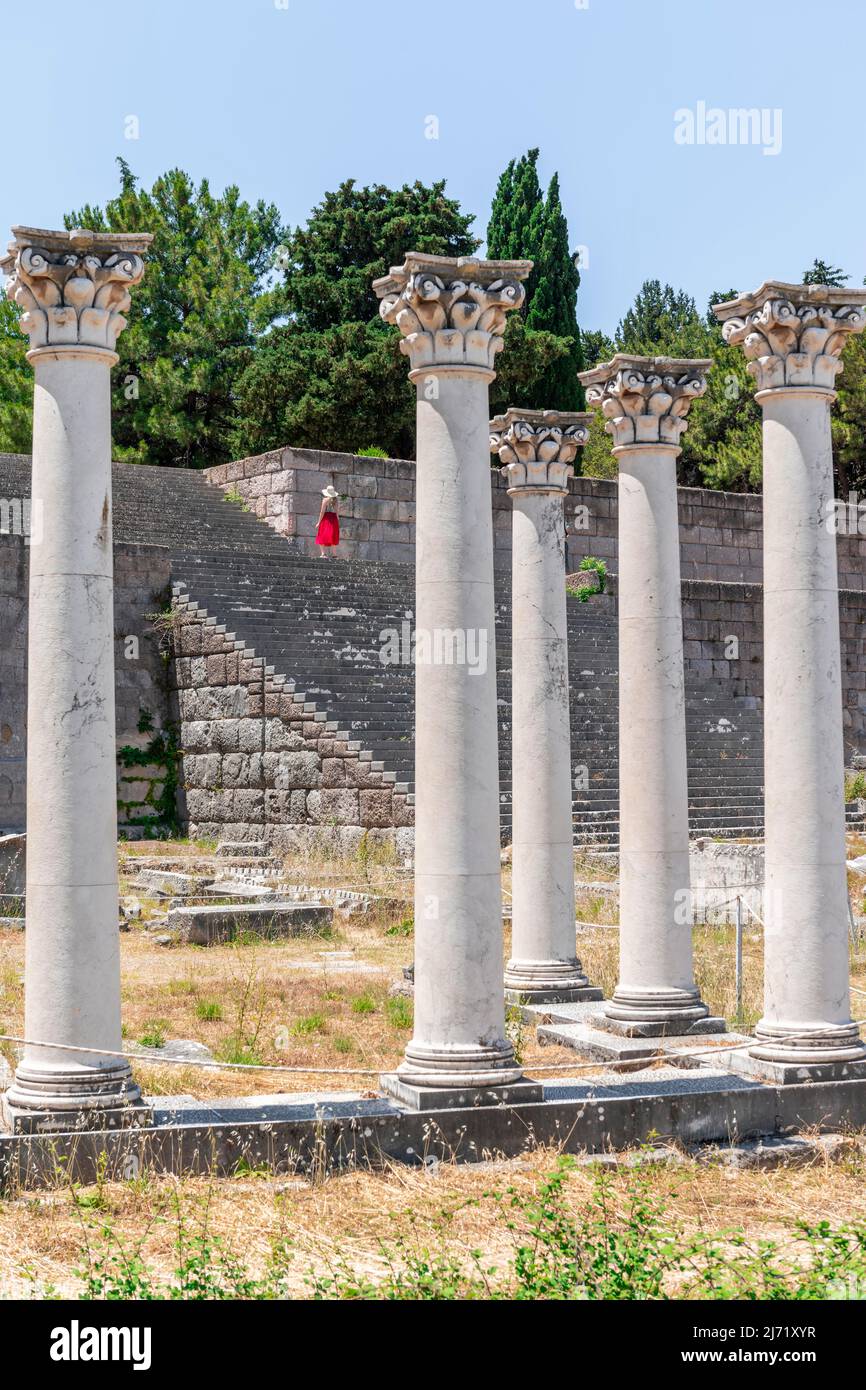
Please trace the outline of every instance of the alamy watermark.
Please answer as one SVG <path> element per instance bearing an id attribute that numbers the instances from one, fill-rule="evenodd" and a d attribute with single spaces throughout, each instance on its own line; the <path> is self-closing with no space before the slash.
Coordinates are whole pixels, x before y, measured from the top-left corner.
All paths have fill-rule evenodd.
<path id="1" fill-rule="evenodd" d="M 442 628 L 426 629 L 414 628 L 409 620 L 404 620 L 399 627 L 382 629 L 379 634 L 380 647 L 379 660 L 382 665 L 422 665 L 467 667 L 470 675 L 484 675 L 487 670 L 488 642 L 486 629 L 464 628 Z"/>
<path id="2" fill-rule="evenodd" d="M 705 101 L 699 99 L 694 108 L 684 107 L 674 111 L 674 140 L 678 145 L 719 146 L 732 145 L 761 147 L 763 155 L 776 156 L 782 151 L 782 108 L 731 108 L 709 107 Z"/>
<path id="3" fill-rule="evenodd" d="M 23 537 L 26 544 L 39 544 L 42 538 L 42 504 L 40 499 L 24 498 L 0 498 L 0 537 L 10 535 Z"/>
<path id="4" fill-rule="evenodd" d="M 866 536 L 866 498 L 854 491 L 850 491 L 847 499 L 833 498 L 828 501 L 825 508 L 825 524 L 828 531 L 835 535 L 845 535 Z"/>

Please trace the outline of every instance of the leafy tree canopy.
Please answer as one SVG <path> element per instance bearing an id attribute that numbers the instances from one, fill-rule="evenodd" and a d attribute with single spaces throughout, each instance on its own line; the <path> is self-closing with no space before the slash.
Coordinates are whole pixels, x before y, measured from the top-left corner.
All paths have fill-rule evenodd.
<path id="1" fill-rule="evenodd" d="M 286 282 L 276 296 L 282 308 L 299 329 L 323 331 L 347 323 L 378 321 L 378 301 L 371 284 L 411 250 L 446 256 L 472 255 L 481 243 L 470 233 L 474 215 L 462 213 L 456 200 L 446 197 L 444 179 L 428 187 L 419 182 L 394 190 L 380 184 L 358 188 L 354 180 L 346 180 L 336 192 L 327 192 L 320 205 L 314 208 L 306 225 L 296 229 L 279 255 Z"/>
<path id="2" fill-rule="evenodd" d="M 65 217 L 66 228 L 81 226 L 100 231 L 147 231 L 153 234 L 144 280 L 133 292 L 128 326 L 118 341 L 120 362 L 114 373 L 113 428 L 116 457 L 130 461 L 181 466 L 205 466 L 227 459 L 235 410 L 233 388 L 238 373 L 251 358 L 256 338 L 274 313 L 266 288 L 284 232 L 277 208 L 260 200 L 253 206 L 242 200 L 235 186 L 216 196 L 205 179 L 196 187 L 187 174 L 176 168 L 159 177 L 150 192 L 141 189 L 129 166 L 120 159 L 121 192 L 103 208 L 87 205 Z"/>
<path id="3" fill-rule="evenodd" d="M 28 341 L 18 328 L 19 315 L 17 309 L 4 295 L 0 294 L 0 452 L 17 453 L 29 453 L 31 448 L 33 385 L 32 371 L 26 360 Z"/>

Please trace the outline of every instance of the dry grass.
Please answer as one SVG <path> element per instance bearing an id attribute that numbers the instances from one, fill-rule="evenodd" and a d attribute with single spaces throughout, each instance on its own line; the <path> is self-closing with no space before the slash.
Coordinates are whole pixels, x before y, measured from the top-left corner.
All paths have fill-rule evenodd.
<path id="1" fill-rule="evenodd" d="M 101 1229 L 108 1223 L 126 1253 L 139 1252 L 151 1270 L 166 1279 L 175 1265 L 178 1223 L 184 1224 L 187 1238 L 201 1230 L 218 1237 L 257 1275 L 261 1275 L 276 1244 L 287 1241 L 293 1252 L 287 1289 L 297 1297 L 307 1293 L 309 1272 L 325 1273 L 341 1255 L 358 1271 L 373 1279 L 387 1274 L 388 1260 L 382 1248 L 403 1239 L 412 1247 L 446 1248 L 460 1259 L 476 1248 L 483 1252 L 483 1263 L 506 1267 L 514 1246 L 491 1193 L 511 1188 L 529 1197 L 556 1162 L 556 1153 L 542 1150 L 520 1159 L 480 1165 L 441 1165 L 432 1170 L 389 1165 L 381 1173 L 350 1171 L 319 1184 L 263 1177 L 242 1177 L 218 1181 L 153 1179 L 24 1197 L 4 1203 L 0 1235 L 0 1296 L 24 1297 L 54 1289 L 69 1296 L 78 1290 L 73 1271 L 86 1264 L 86 1246 L 99 1246 Z M 861 1157 L 836 1165 L 819 1158 L 811 1167 L 755 1172 L 685 1162 L 680 1166 L 646 1170 L 644 1178 L 686 1234 L 713 1233 L 739 1228 L 753 1241 L 762 1236 L 786 1240 L 798 1220 L 842 1222 L 866 1219 L 866 1171 Z M 568 1181 L 566 1202 L 577 1213 L 592 1197 L 593 1170 L 579 1167 Z M 611 1223 L 626 1219 L 629 1177 L 620 1169 L 610 1179 Z"/>
<path id="2" fill-rule="evenodd" d="M 371 860 L 345 865 L 311 859 L 290 866 L 295 881 L 375 890 L 394 900 L 388 909 L 337 921 L 331 937 L 199 947 L 159 947 L 142 927 L 165 907 L 124 884 L 142 902 L 143 920 L 121 936 L 123 1022 L 125 1039 L 190 1038 L 204 1042 L 216 1056 L 335 1071 L 331 1076 L 136 1065 L 140 1081 L 150 1095 L 187 1093 L 203 1098 L 307 1090 L 375 1090 L 375 1075 L 397 1065 L 411 1030 L 411 1005 L 389 1001 L 389 987 L 412 957 L 410 880 L 393 862 Z M 309 1271 L 325 1272 L 340 1253 L 371 1279 L 387 1271 L 381 1245 L 402 1236 L 433 1245 L 442 1238 L 458 1257 L 477 1247 L 491 1263 L 507 1266 L 511 1240 L 488 1192 L 512 1186 L 528 1195 L 555 1163 L 556 1154 L 542 1151 L 507 1162 L 475 1166 L 440 1165 L 434 1171 L 387 1164 L 380 1173 L 349 1172 L 314 1186 L 301 1178 L 241 1177 L 216 1181 L 163 1178 L 17 1197 L 0 1204 L 0 1295 L 78 1291 L 73 1271 L 85 1262 L 85 1247 L 107 1220 L 126 1249 L 138 1249 L 155 1272 L 167 1277 L 173 1266 L 178 1221 L 220 1236 L 256 1274 L 262 1271 L 276 1242 L 289 1241 L 294 1252 L 288 1287 L 298 1296 L 308 1291 Z M 650 1171 L 647 1178 L 688 1233 L 742 1227 L 750 1237 L 785 1235 L 801 1217 L 838 1223 L 866 1216 L 864 1161 L 855 1158 L 830 1168 L 822 1160 L 805 1169 L 745 1172 L 693 1164 Z M 734 927 L 700 927 L 695 933 L 697 975 L 703 996 L 713 1011 L 734 1019 Z M 23 1030 L 23 933 L 0 932 L 0 1032 Z M 578 949 L 591 981 L 611 993 L 617 978 L 618 933 L 592 929 L 579 935 Z M 762 940 L 759 932 L 747 930 L 744 947 L 746 1024 L 752 1024 L 761 1012 Z M 524 1027 L 518 1037 L 527 1071 L 581 1063 L 567 1048 L 539 1048 L 532 1030 Z M 173 843 L 123 846 L 123 856 L 195 863 L 210 847 Z M 576 1209 L 590 1198 L 593 1176 L 580 1168 L 568 1182 L 568 1202 Z M 852 984 L 866 992 L 865 942 L 852 955 Z M 578 877 L 608 880 L 610 869 L 593 861 L 578 867 Z M 627 1177 L 619 1172 L 611 1179 L 614 1204 L 627 1201 Z M 854 1017 L 866 1016 L 866 995 L 854 995 Z M 368 973 L 348 970 L 344 951 Z"/>
<path id="3" fill-rule="evenodd" d="M 411 1002 L 390 999 L 389 988 L 412 958 L 410 877 L 385 854 L 365 856 L 347 863 L 311 854 L 286 866 L 296 882 L 373 891 L 388 899 L 387 906 L 346 919 L 337 918 L 330 937 L 244 942 L 211 947 L 159 946 L 143 928 L 166 909 L 163 903 L 134 890 L 128 861 L 146 857 L 191 868 L 212 848 L 204 844 L 176 841 L 122 845 L 122 892 L 139 898 L 142 920 L 121 936 L 123 1031 L 126 1042 L 152 1044 L 169 1039 L 193 1039 L 206 1045 L 219 1061 L 312 1069 L 300 1073 L 218 1070 L 136 1063 L 136 1074 L 149 1095 L 189 1093 L 199 1098 L 324 1089 L 375 1090 L 377 1073 L 396 1067 L 411 1031 Z M 695 932 L 696 973 L 702 995 L 714 1013 L 736 1021 L 733 926 L 699 927 Z M 23 933 L 0 932 L 0 1032 L 16 1034 L 23 1032 Z M 607 930 L 581 932 L 577 947 L 590 980 L 610 995 L 617 980 L 618 933 Z M 743 1027 L 752 1027 L 762 1012 L 763 949 L 760 930 L 745 930 Z M 532 1028 L 518 1029 L 522 1059 L 529 1070 L 581 1063 L 573 1051 L 558 1047 L 539 1048 Z M 852 954 L 852 983 L 866 992 L 866 940 Z M 610 880 L 610 866 L 590 858 L 577 864 L 577 877 Z M 594 906 L 602 920 L 610 920 L 611 903 L 599 897 Z M 854 1017 L 866 1016 L 866 993 L 854 996 Z M 590 921 L 591 904 L 583 903 L 577 914 Z M 510 867 L 503 867 L 504 892 L 510 890 Z M 510 952 L 510 931 L 506 923 L 504 956 Z M 14 1046 L 6 1046 L 7 1058 L 15 1062 Z M 859 852 L 859 840 L 848 851 Z"/>

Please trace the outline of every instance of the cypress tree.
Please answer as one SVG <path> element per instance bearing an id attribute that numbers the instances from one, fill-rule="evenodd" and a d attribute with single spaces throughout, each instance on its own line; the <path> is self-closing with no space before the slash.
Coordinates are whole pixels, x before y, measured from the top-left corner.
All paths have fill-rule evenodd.
<path id="1" fill-rule="evenodd" d="M 576 314 L 576 299 L 580 276 L 569 248 L 567 223 L 562 209 L 558 176 L 554 174 L 545 200 L 537 174 L 538 149 L 533 149 L 518 160 L 512 160 L 499 180 L 487 232 L 487 255 L 493 259 L 533 259 L 534 268 L 526 283 L 526 299 L 522 310 L 529 344 L 533 334 L 546 333 L 558 338 L 562 349 L 513 403 L 533 408 L 583 409 L 585 396 L 576 375 L 585 366 Z"/>
<path id="2" fill-rule="evenodd" d="M 542 233 L 536 262 L 537 284 L 526 314 L 527 328 L 550 332 L 573 340 L 569 355 L 550 364 L 543 386 L 549 391 L 550 408 L 577 410 L 584 408 L 584 394 L 576 374 L 583 369 L 584 359 L 576 313 L 576 299 L 581 277 L 569 248 L 568 227 L 561 205 L 558 174 L 553 174 L 543 208 Z"/>

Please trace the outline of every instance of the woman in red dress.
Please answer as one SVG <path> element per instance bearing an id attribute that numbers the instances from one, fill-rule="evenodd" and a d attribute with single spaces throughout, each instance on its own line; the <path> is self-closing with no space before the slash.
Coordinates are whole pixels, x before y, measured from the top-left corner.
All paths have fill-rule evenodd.
<path id="1" fill-rule="evenodd" d="M 329 485 L 322 490 L 323 500 L 320 510 L 315 542 L 321 548 L 320 557 L 324 557 L 329 549 L 339 546 L 340 534 L 339 516 L 337 511 L 339 495 L 333 485 Z"/>

